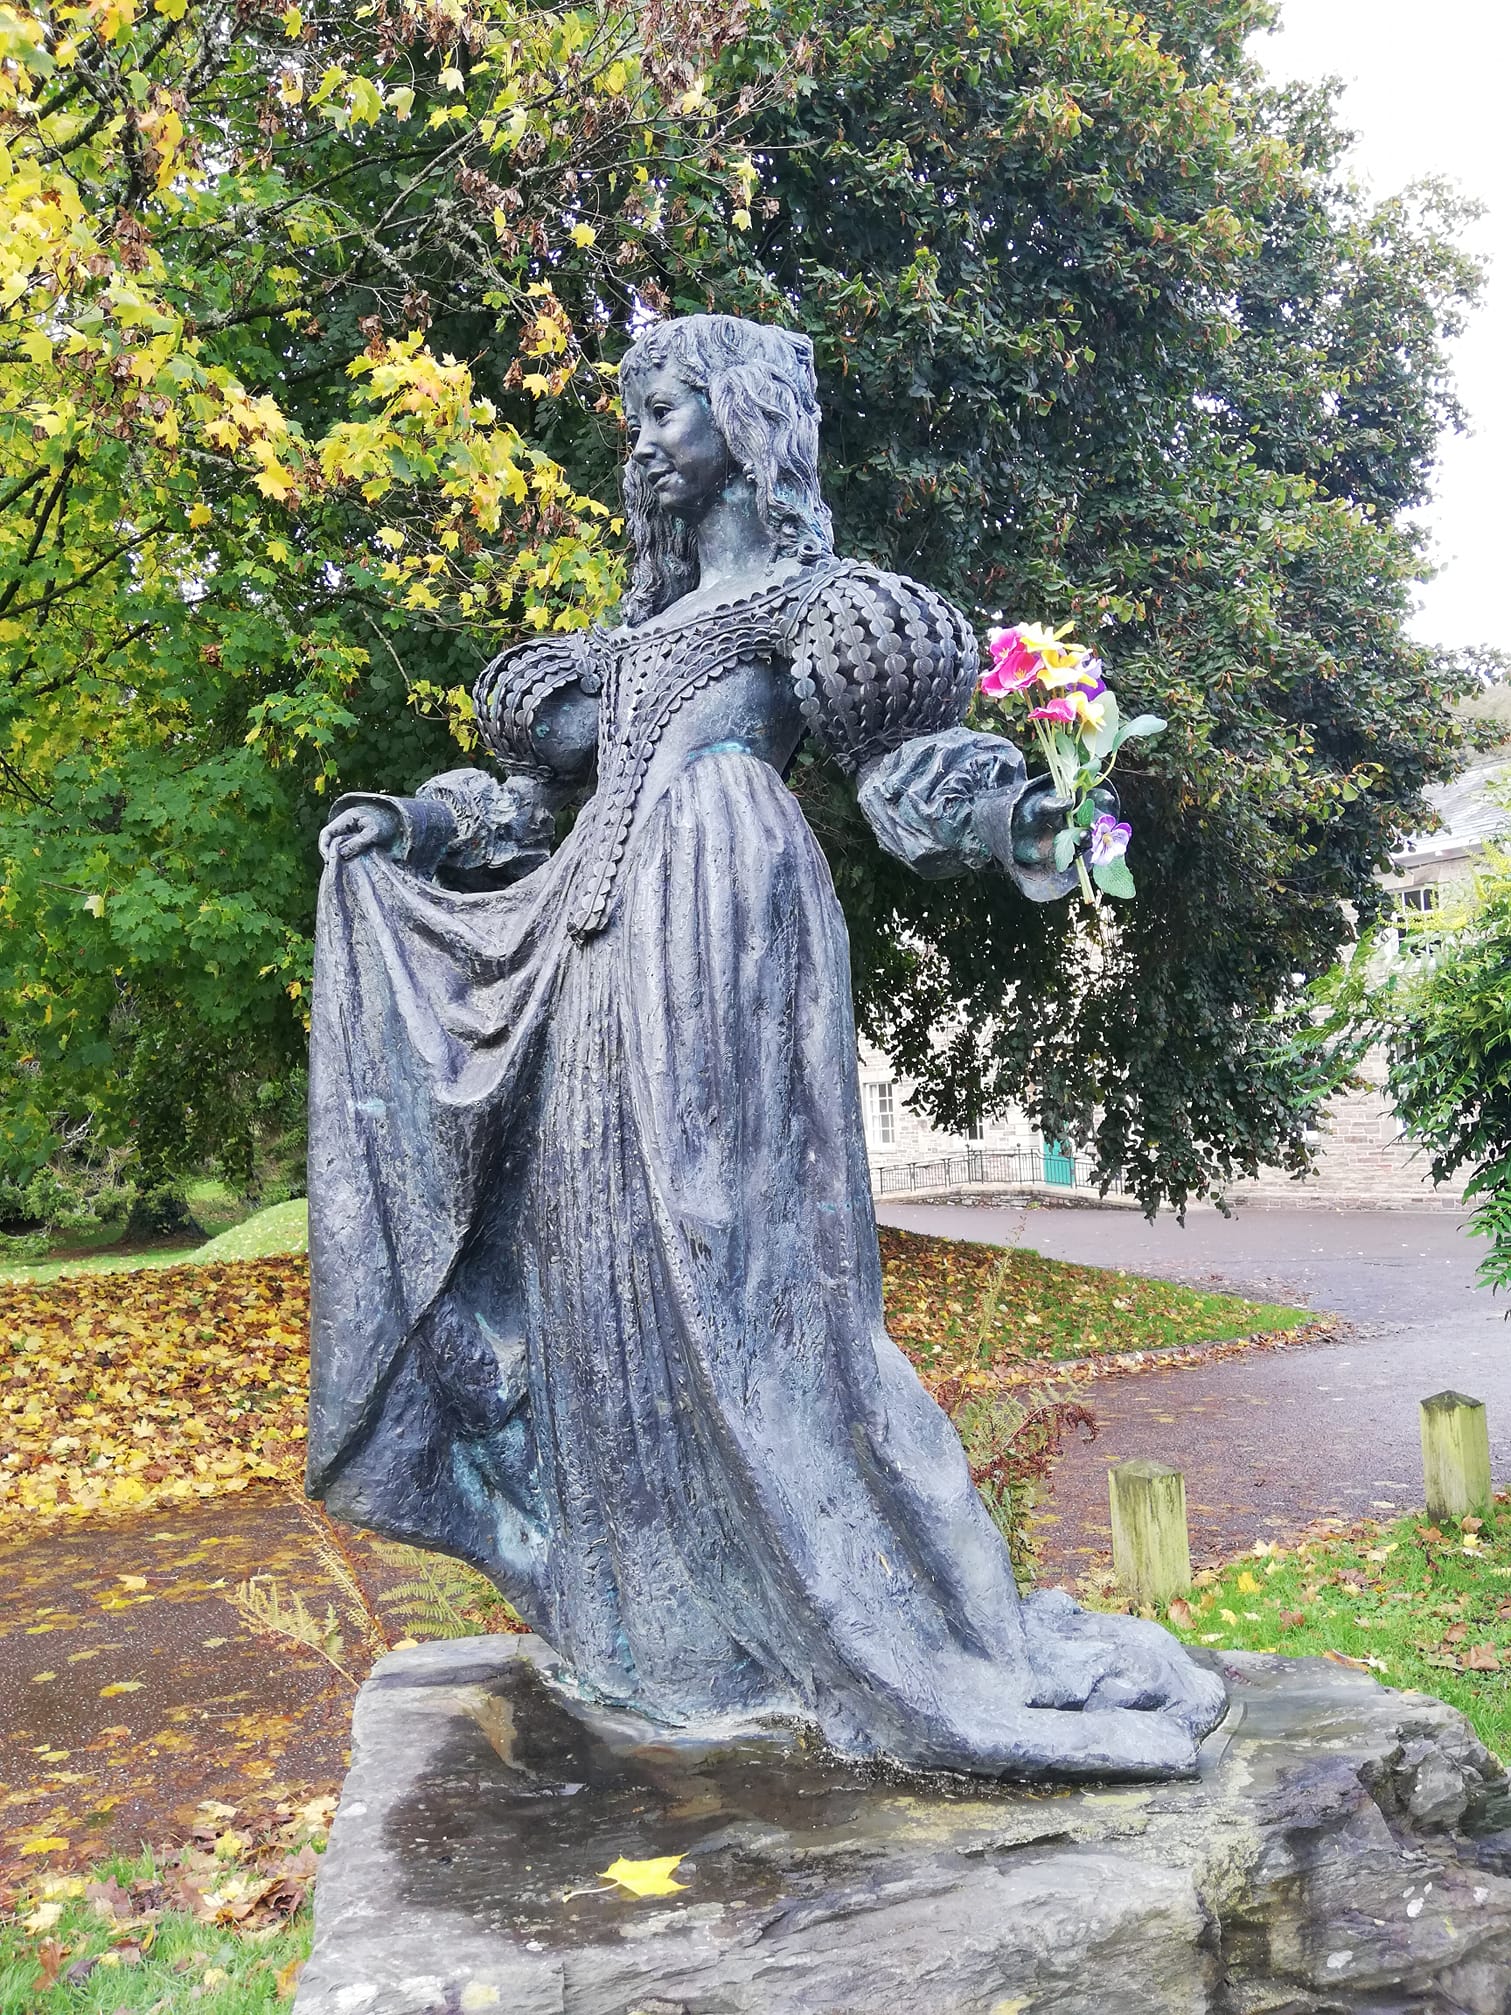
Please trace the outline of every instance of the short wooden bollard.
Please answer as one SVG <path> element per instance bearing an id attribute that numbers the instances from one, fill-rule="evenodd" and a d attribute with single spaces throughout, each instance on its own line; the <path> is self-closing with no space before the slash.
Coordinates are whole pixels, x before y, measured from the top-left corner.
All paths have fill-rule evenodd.
<path id="1" fill-rule="evenodd" d="M 1109 1469 L 1109 1483 L 1114 1569 L 1122 1589 L 1137 1604 L 1159 1606 L 1188 1591 L 1192 1584 L 1183 1473 L 1155 1461 L 1140 1458 L 1118 1464 Z"/>
<path id="2" fill-rule="evenodd" d="M 1487 1415 L 1484 1403 L 1448 1389 L 1419 1403 L 1427 1512 L 1431 1520 L 1459 1520 L 1470 1514 L 1489 1515 L 1493 1501 Z"/>

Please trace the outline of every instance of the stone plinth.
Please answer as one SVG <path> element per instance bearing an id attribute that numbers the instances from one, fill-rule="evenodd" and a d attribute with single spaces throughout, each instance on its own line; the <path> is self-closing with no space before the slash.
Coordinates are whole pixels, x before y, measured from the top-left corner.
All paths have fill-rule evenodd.
<path id="1" fill-rule="evenodd" d="M 544 1679 L 550 1657 L 535 1640 L 489 1638 L 427 1645 L 386 1657 L 360 1693 L 353 1760 L 317 1889 L 315 1947 L 296 2000 L 303 2015 L 891 2015 L 1389 2015 L 1504 2015 L 1511 2007 L 1511 1835 L 1505 1776 L 1453 1709 L 1325 1661 L 1225 1654 L 1233 1711 L 1204 1748 L 1200 1778 L 1166 1785 L 1045 1791 L 901 1774 L 832 1758 L 793 1732 L 729 1728 L 691 1740 L 574 1702 Z M 597 1877 L 614 1862 L 680 1855 L 678 1894 L 639 1898 Z"/>

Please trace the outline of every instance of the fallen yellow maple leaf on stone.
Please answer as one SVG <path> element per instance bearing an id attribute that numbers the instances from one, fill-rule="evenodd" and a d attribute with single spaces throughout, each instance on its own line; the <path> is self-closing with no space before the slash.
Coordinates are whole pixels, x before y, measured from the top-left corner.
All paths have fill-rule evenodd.
<path id="1" fill-rule="evenodd" d="M 685 1856 L 674 1856 L 634 1861 L 620 1857 L 606 1870 L 601 1872 L 601 1879 L 611 1880 L 637 1897 L 664 1896 L 685 1890 L 689 1885 L 675 1881 L 671 1876 Z"/>
<path id="2" fill-rule="evenodd" d="M 145 1683 L 138 1681 L 127 1681 L 108 1684 L 100 1689 L 100 1698 L 107 1698 L 140 1690 Z"/>

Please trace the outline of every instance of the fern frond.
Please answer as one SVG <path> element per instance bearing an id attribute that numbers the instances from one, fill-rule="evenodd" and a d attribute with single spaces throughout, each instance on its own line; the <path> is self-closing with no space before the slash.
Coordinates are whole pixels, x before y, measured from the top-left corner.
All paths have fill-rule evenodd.
<path id="1" fill-rule="evenodd" d="M 323 1570 L 338 1589 L 350 1623 L 368 1644 L 374 1655 L 379 1655 L 391 1648 L 391 1642 L 382 1617 L 363 1586 L 355 1565 L 334 1523 L 320 1505 L 302 1497 L 296 1497 L 293 1502 L 311 1531 Z"/>
<path id="2" fill-rule="evenodd" d="M 272 1574 L 261 1574 L 239 1584 L 228 1599 L 249 1625 L 261 1634 L 296 1643 L 316 1652 L 353 1687 L 359 1683 L 342 1661 L 346 1646 L 333 1606 L 328 1603 L 323 1620 L 313 1613 L 297 1590 L 283 1591 Z"/>
<path id="3" fill-rule="evenodd" d="M 409 1636 L 438 1639 L 477 1635 L 479 1612 L 501 1600 L 484 1575 L 450 1557 L 389 1541 L 377 1541 L 374 1548 L 383 1564 L 406 1571 L 406 1577 L 378 1597 L 384 1609 Z"/>

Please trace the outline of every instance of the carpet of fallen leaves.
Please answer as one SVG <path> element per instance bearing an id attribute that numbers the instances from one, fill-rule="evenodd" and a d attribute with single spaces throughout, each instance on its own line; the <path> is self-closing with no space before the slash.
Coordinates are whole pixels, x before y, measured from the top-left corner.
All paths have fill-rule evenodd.
<path id="1" fill-rule="evenodd" d="M 162 1506 L 244 1489 L 254 1480 L 291 1478 L 302 1460 L 308 1381 L 308 1283 L 302 1255 L 237 1262 L 68 1277 L 40 1286 L 0 1285 L 0 1523 Z"/>
<path id="2" fill-rule="evenodd" d="M 301 1465 L 308 1383 L 308 1274 L 303 1254 L 69 1277 L 40 1286 L 0 1284 L 0 1525 L 157 1507 L 243 1490 L 256 1480 L 293 1481 Z M 1037 1254 L 884 1229 L 881 1236 L 888 1325 L 932 1387 L 949 1378 L 995 1384 L 1006 1369 L 1059 1364 L 1068 1359 L 1205 1343 L 1285 1328 L 1301 1314 L 1125 1274 L 1047 1260 Z"/>

